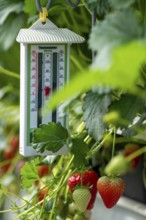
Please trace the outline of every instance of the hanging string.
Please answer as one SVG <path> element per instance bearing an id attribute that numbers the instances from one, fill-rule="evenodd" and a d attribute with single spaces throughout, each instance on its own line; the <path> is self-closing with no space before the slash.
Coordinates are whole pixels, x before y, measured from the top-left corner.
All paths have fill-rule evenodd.
<path id="1" fill-rule="evenodd" d="M 74 8 L 77 7 L 80 1 L 81 0 L 77 0 L 74 2 L 71 1 L 73 0 L 67 0 L 67 4 L 72 7 Z M 39 12 L 43 12 L 40 2 L 40 0 L 34 0 L 36 1 L 36 5 Z M 48 0 L 48 1 L 45 8 L 48 10 L 52 2 L 52 0 Z"/>
<path id="2" fill-rule="evenodd" d="M 46 23 L 46 19 L 48 15 L 48 10 L 52 2 L 52 0 L 48 0 L 47 4 L 45 5 L 47 6 L 42 8 L 41 5 L 40 0 L 34 0 L 36 1 L 36 5 L 38 10 L 40 13 L 40 18 L 42 19 L 42 23 Z M 76 0 L 73 4 L 72 0 L 67 0 L 68 5 L 74 8 L 77 7 L 80 1 L 81 0 Z"/>
<path id="3" fill-rule="evenodd" d="M 92 11 L 92 29 L 93 29 L 96 23 L 96 11 L 94 8 Z M 96 55 L 96 54 L 95 50 L 92 50 L 92 64 L 95 59 Z"/>
<path id="4" fill-rule="evenodd" d="M 40 3 L 40 0 L 34 0 L 36 1 L 36 5 L 39 12 L 43 13 L 43 10 Z M 51 4 L 52 0 L 48 0 L 47 4 L 46 4 L 45 8 L 48 10 Z"/>
<path id="5" fill-rule="evenodd" d="M 52 0 L 48 0 L 47 4 L 46 5 L 46 6 L 47 11 L 50 7 L 52 2 Z"/>

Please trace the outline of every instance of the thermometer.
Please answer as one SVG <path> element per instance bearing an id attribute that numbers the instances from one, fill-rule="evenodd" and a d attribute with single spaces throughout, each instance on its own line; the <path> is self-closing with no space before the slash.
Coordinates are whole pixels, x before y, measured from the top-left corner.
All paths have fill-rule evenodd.
<path id="1" fill-rule="evenodd" d="M 68 114 L 61 111 L 59 105 L 54 111 L 48 110 L 48 112 L 44 114 L 44 110 L 45 106 L 50 100 L 54 91 L 61 89 L 65 84 L 68 80 L 69 76 L 69 61 L 70 45 L 73 43 L 80 43 L 84 41 L 84 38 L 69 30 L 64 28 L 64 29 L 59 28 L 48 19 L 44 25 L 42 23 L 40 18 L 30 28 L 26 29 L 21 29 L 18 35 L 16 40 L 20 42 L 21 60 L 21 66 L 20 70 L 21 74 L 20 81 L 20 148 L 20 153 L 24 156 L 33 156 L 37 154 L 32 145 L 32 134 L 34 130 L 40 126 L 40 124 L 48 124 L 48 122 L 60 122 L 64 127 L 68 127 Z M 64 146 L 61 150 L 54 154 L 62 154 L 66 153 L 66 149 Z M 46 151 L 45 154 L 52 154 L 54 153 Z"/>

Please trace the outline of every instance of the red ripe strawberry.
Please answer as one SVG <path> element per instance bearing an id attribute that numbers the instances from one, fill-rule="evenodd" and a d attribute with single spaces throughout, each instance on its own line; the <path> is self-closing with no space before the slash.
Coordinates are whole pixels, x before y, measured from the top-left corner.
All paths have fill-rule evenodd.
<path id="1" fill-rule="evenodd" d="M 15 135 L 11 137 L 9 141 L 9 143 L 10 147 L 13 152 L 16 152 L 19 146 L 19 136 Z"/>
<path id="2" fill-rule="evenodd" d="M 3 152 L 3 159 L 7 159 L 8 160 L 13 159 L 17 152 L 17 150 L 19 146 L 19 137 L 17 136 L 12 136 L 9 141 L 9 145 L 8 148 L 6 148 Z"/>
<path id="3" fill-rule="evenodd" d="M 41 178 L 48 175 L 51 171 L 51 169 L 47 166 L 49 165 L 38 165 L 37 168 L 39 177 Z M 38 185 L 39 183 L 39 182 L 37 179 L 34 183 L 36 184 L 34 185 Z"/>
<path id="4" fill-rule="evenodd" d="M 49 169 L 48 165 L 40 165 L 36 168 L 38 169 L 38 174 L 40 178 L 49 174 Z"/>
<path id="5" fill-rule="evenodd" d="M 48 190 L 48 188 L 45 188 L 41 189 L 38 193 L 38 200 L 41 201 L 44 199 L 47 194 Z"/>
<path id="6" fill-rule="evenodd" d="M 102 199 L 104 203 L 107 208 L 111 208 L 114 207 L 123 193 L 125 189 L 125 185 L 124 181 L 120 178 L 116 177 L 110 177 L 104 176 L 99 178 L 97 184 L 97 188 Z"/>
<path id="7" fill-rule="evenodd" d="M 0 170 L 0 174 L 2 174 L 2 175 L 6 173 L 9 169 L 11 165 L 10 161 L 9 163 L 5 164 L 6 165 L 1 166 Z"/>
<path id="8" fill-rule="evenodd" d="M 10 148 L 8 148 L 4 150 L 3 153 L 3 158 L 8 160 L 12 159 L 15 155 L 15 151 L 14 153 Z"/>
<path id="9" fill-rule="evenodd" d="M 76 188 L 82 186 L 86 186 L 89 190 L 91 194 L 91 198 L 88 204 L 87 209 L 89 210 L 93 208 L 96 197 L 97 191 L 97 186 L 96 188 L 98 178 L 99 178 L 96 172 L 94 171 L 87 171 L 83 173 L 77 173 L 72 175 L 68 180 L 68 185 L 71 192 L 73 193 Z"/>
<path id="10" fill-rule="evenodd" d="M 125 157 L 127 157 L 131 154 L 138 150 L 139 150 L 139 146 L 135 144 L 130 143 L 126 145 L 124 149 L 124 152 L 123 153 Z M 141 156 L 137 156 L 139 157 L 136 157 L 132 160 L 130 165 L 132 166 L 129 168 L 133 169 L 136 168 L 141 158 Z"/>

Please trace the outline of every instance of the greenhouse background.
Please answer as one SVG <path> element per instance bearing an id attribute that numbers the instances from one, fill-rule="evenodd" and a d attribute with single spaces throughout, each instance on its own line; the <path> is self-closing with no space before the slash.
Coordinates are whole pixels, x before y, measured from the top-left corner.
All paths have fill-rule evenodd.
<path id="1" fill-rule="evenodd" d="M 64 0 L 60 1 L 34 0 L 0 0 L 0 140 L 0 220 L 32 219 L 37 220 L 99 220 L 103 218 L 107 220 L 113 219 L 118 220 L 144 220 L 146 216 L 146 133 L 146 16 L 146 0 L 86 0 L 74 1 Z M 30 47 L 26 53 L 26 57 L 22 56 L 17 36 L 20 30 L 32 30 L 39 18 L 43 34 L 47 25 L 46 18 L 50 21 L 50 39 L 59 39 L 59 33 L 62 38 L 62 42 L 31 43 L 35 49 L 37 44 L 39 53 L 43 54 L 41 59 L 51 53 L 52 74 L 57 74 L 51 76 L 52 87 L 45 87 L 39 91 L 39 77 L 38 81 L 38 103 L 43 93 L 47 98 L 44 107 L 46 113 L 51 115 L 52 119 L 47 118 L 47 122 L 40 121 L 34 129 L 29 129 L 29 118 L 33 125 L 37 123 L 31 116 L 29 103 L 31 94 L 29 89 L 30 78 Z M 26 134 L 30 132 L 31 140 L 31 146 L 24 146 L 27 152 L 36 152 L 28 157 L 21 154 L 20 150 L 23 137 L 20 131 L 21 124 L 26 124 Z M 59 84 L 58 65 L 61 54 L 65 71 L 63 84 Z M 37 63 L 37 74 L 42 78 L 46 76 L 40 74 L 46 64 Z M 26 82 L 27 90 L 23 92 L 27 102 L 19 92 L 23 90 L 20 80 Z M 103 177 L 107 178 L 108 192 L 105 192 L 104 183 L 100 183 Z M 83 193 L 77 202 L 73 195 L 78 191 Z M 22 108 L 26 117 L 26 121 L 19 115 Z M 40 27 L 36 26 L 39 32 L 35 37 L 40 40 Z M 65 36 L 73 41 L 76 36 L 76 43 L 66 41 Z M 39 121 L 41 108 L 39 106 L 37 118 Z M 88 193 L 88 198 L 84 199 L 83 191 Z M 64 117 L 65 124 L 59 119 L 60 115 Z M 23 69 L 26 69 L 26 76 L 23 75 Z M 40 48 L 49 44 L 49 48 Z M 114 194 L 118 198 L 113 202 Z M 43 8 L 38 8 L 38 1 Z M 21 43 L 22 38 L 19 42 L 26 46 L 26 42 Z M 67 151 L 63 152 L 64 146 Z M 31 33 L 29 40 L 33 37 Z M 110 183 L 114 184 L 113 189 Z M 56 33 L 58 37 L 54 38 Z"/>

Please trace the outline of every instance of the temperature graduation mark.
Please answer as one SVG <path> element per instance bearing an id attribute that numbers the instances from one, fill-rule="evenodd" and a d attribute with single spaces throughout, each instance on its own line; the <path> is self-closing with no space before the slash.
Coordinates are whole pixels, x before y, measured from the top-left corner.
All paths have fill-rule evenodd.
<path id="1" fill-rule="evenodd" d="M 37 116 L 37 104 L 38 100 L 37 102 L 38 84 L 38 57 L 37 52 L 34 48 L 31 52 L 31 64 L 30 69 L 31 67 L 30 80 L 30 128 L 36 128 L 37 126 L 37 121 L 35 120 Z"/>
<path id="2" fill-rule="evenodd" d="M 64 79 L 65 81 L 64 76 L 65 78 L 64 70 L 64 58 L 65 60 L 64 56 L 64 52 L 65 51 L 61 50 L 59 52 L 59 68 L 58 75 L 59 73 L 58 77 L 59 81 L 58 83 L 59 85 L 58 86 L 60 90 L 64 85 Z"/>
<path id="3" fill-rule="evenodd" d="M 57 79 L 58 78 L 57 80 L 58 86 L 57 85 L 58 89 L 59 89 L 63 88 L 65 83 L 65 74 L 66 76 L 65 67 L 65 53 L 64 48 L 63 48 L 59 50 L 58 57 L 58 75 Z M 65 115 L 60 108 L 59 106 L 57 109 L 57 121 L 60 121 L 60 123 L 64 124 L 64 117 L 66 117 L 66 113 Z"/>

